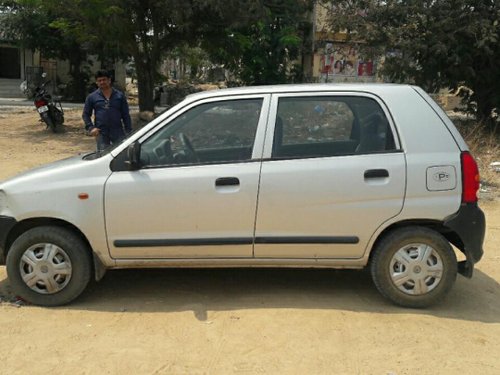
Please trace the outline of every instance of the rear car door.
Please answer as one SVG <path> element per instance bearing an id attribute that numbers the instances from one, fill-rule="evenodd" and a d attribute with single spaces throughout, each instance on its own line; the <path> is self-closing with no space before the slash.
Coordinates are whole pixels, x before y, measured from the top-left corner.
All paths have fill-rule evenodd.
<path id="1" fill-rule="evenodd" d="M 345 93 L 296 94 L 273 95 L 270 116 L 274 124 L 266 136 L 265 157 L 262 167 L 254 251 L 255 257 L 278 258 L 358 258 L 362 257 L 371 236 L 382 223 L 397 215 L 402 210 L 406 180 L 405 156 L 400 147 L 398 139 L 387 109 L 379 98 L 369 94 L 349 92 Z"/>
<path id="2" fill-rule="evenodd" d="M 123 170 L 112 173 L 105 186 L 105 207 L 106 227 L 111 257 L 118 258 L 200 258 L 252 257 L 256 202 L 265 128 L 269 105 L 269 94 L 208 99 L 192 104 L 174 118 L 141 139 L 141 168 L 136 171 Z"/>

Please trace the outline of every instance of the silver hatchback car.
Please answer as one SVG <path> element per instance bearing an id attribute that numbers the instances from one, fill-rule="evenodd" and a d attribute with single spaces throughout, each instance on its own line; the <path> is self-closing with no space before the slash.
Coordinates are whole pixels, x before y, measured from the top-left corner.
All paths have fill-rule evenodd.
<path id="1" fill-rule="evenodd" d="M 477 203 L 478 168 L 465 143 L 448 117 L 421 88 L 405 85 L 375 84 L 319 84 L 252 87 L 205 92 L 190 96 L 112 149 L 55 162 L 0 183 L 0 262 L 6 265 L 13 291 L 31 303 L 48 306 L 66 304 L 78 297 L 92 278 L 101 279 L 107 269 L 139 267 L 293 267 L 370 268 L 375 285 L 383 295 L 401 306 L 424 307 L 441 300 L 452 287 L 458 273 L 471 278 L 474 264 L 481 259 L 486 220 Z"/>

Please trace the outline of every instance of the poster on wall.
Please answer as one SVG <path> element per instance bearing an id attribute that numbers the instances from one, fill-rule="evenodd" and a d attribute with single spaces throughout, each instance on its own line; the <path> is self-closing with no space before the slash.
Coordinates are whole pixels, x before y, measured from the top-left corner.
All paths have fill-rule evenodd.
<path id="1" fill-rule="evenodd" d="M 320 60 L 320 64 L 319 71 L 322 81 L 328 81 L 328 78 L 357 77 L 371 77 L 374 79 L 376 74 L 375 65 L 372 59 L 366 58 L 360 50 L 360 46 L 343 43 L 325 42 L 323 48 L 319 48 Z"/>

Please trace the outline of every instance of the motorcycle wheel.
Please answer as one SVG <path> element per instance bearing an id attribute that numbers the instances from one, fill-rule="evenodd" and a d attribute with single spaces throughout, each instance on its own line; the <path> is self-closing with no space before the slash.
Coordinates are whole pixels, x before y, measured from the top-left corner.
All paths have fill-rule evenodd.
<path id="1" fill-rule="evenodd" d="M 64 116 L 62 112 L 56 108 L 51 106 L 49 114 L 45 117 L 44 116 L 44 120 L 47 125 L 47 127 L 49 127 L 53 133 L 58 133 L 63 132 L 63 128 L 62 126 L 64 122 Z"/>
<path id="2" fill-rule="evenodd" d="M 64 116 L 63 112 L 56 107 L 54 107 L 53 110 L 52 115 L 53 121 L 55 125 L 55 129 L 54 132 L 63 132 Z"/>
<path id="3" fill-rule="evenodd" d="M 47 116 L 43 118 L 43 119 L 47 126 L 47 128 L 51 128 L 50 129 L 53 133 L 57 133 L 57 127 L 55 123 L 51 118 L 50 116 Z"/>

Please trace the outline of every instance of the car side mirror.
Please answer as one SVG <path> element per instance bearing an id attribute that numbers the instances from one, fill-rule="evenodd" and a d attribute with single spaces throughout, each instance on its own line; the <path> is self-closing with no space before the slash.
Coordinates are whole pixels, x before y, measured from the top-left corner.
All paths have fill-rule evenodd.
<path id="1" fill-rule="evenodd" d="M 136 141 L 128 146 L 127 153 L 127 159 L 126 164 L 128 165 L 128 169 L 132 171 L 140 169 L 141 165 L 140 155 L 141 153 L 141 146 L 140 142 Z"/>

